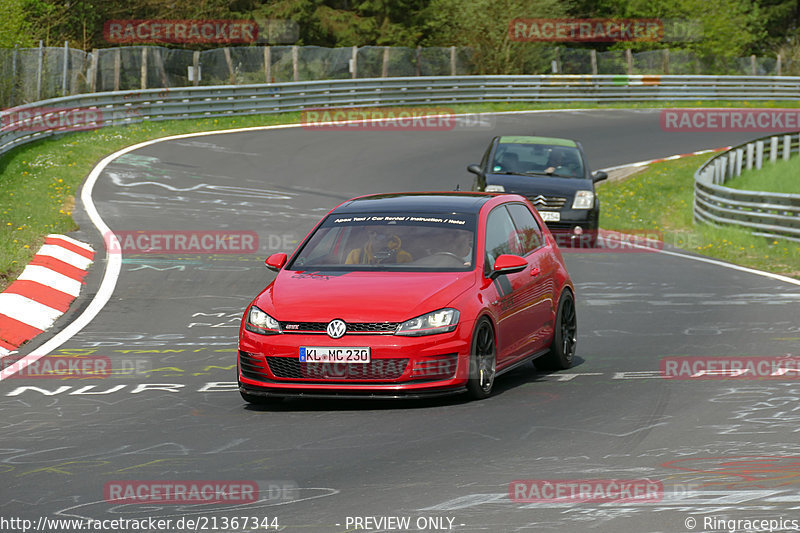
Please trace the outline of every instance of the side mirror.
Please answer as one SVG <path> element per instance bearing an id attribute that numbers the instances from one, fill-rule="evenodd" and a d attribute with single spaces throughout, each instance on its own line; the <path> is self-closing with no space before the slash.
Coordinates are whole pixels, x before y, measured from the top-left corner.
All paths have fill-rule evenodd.
<path id="1" fill-rule="evenodd" d="M 276 253 L 271 255 L 266 259 L 265 264 L 268 269 L 277 272 L 284 266 L 287 260 L 287 253 Z"/>
<path id="2" fill-rule="evenodd" d="M 467 166 L 467 170 L 471 173 L 472 173 L 480 177 L 483 173 L 480 168 L 477 164 L 472 164 Z"/>
<path id="3" fill-rule="evenodd" d="M 492 270 L 488 278 L 493 280 L 502 275 L 520 272 L 525 269 L 528 265 L 527 261 L 524 258 L 517 255 L 507 254 L 501 254 L 495 261 Z"/>
<path id="4" fill-rule="evenodd" d="M 592 175 L 592 179 L 594 183 L 604 180 L 608 179 L 608 175 L 606 172 L 598 170 L 599 171 L 595 171 Z"/>

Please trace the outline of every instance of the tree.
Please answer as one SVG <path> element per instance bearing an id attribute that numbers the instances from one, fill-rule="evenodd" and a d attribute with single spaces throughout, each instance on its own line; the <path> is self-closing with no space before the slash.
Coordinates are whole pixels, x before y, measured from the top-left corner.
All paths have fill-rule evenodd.
<path id="1" fill-rule="evenodd" d="M 17 46 L 30 46 L 33 42 L 28 29 L 28 24 L 25 18 L 24 4 L 23 0 L 0 0 L 0 11 L 3 15 L 3 21 L 0 25 L 0 48 L 11 48 Z"/>
<path id="2" fill-rule="evenodd" d="M 469 46 L 473 52 L 472 60 L 478 73 L 489 74 L 539 73 L 547 70 L 551 58 L 543 53 L 546 47 L 553 49 L 544 43 L 514 41 L 509 34 L 509 24 L 515 18 L 557 18 L 567 16 L 567 4 L 559 0 L 433 0 L 423 12 L 425 38 L 422 44 L 426 46 Z"/>

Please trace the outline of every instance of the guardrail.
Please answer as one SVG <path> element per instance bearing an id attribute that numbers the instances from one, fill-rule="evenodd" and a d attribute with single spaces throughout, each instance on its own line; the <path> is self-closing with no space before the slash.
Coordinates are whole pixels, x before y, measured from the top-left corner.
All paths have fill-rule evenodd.
<path id="1" fill-rule="evenodd" d="M 743 169 L 761 169 L 765 160 L 775 163 L 780 156 L 784 161 L 800 151 L 800 133 L 764 137 L 731 148 L 710 159 L 695 172 L 694 207 L 694 220 L 715 224 L 728 224 L 747 228 L 756 235 L 773 238 L 780 238 L 800 241 L 800 194 L 773 193 L 732 189 L 723 185 L 728 180 L 740 175 Z"/>
<path id="2" fill-rule="evenodd" d="M 9 109 L 1 113 L 0 154 L 27 142 L 76 129 L 74 124 L 60 125 L 59 120 L 67 110 L 92 110 L 99 119 L 84 128 L 135 123 L 147 120 L 189 119 L 298 111 L 312 107 L 387 106 L 413 106 L 502 102 L 609 102 L 709 100 L 800 100 L 800 77 L 645 75 L 538 75 L 522 76 L 408 77 L 318 81 L 232 86 L 198 87 L 95 93 L 50 99 Z M 32 131 L 26 124 L 41 124 L 37 131 Z"/>

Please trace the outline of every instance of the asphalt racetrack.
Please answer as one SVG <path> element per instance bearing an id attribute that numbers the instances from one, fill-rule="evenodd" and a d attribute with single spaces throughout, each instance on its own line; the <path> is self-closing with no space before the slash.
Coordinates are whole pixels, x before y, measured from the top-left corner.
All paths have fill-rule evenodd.
<path id="1" fill-rule="evenodd" d="M 348 197 L 376 192 L 469 189 L 471 181 L 465 165 L 478 162 L 491 137 L 496 134 L 565 136 L 581 140 L 594 169 L 747 141 L 754 133 L 672 133 L 661 131 L 656 110 L 604 110 L 497 115 L 488 124 L 445 131 L 315 131 L 296 128 L 191 137 L 154 144 L 121 157 L 106 168 L 94 188 L 94 203 L 112 231 L 224 230 L 257 232 L 260 249 L 254 254 L 126 254 L 114 293 L 102 312 L 84 329 L 59 348 L 55 354 L 107 357 L 116 369 L 130 370 L 101 380 L 12 378 L 0 381 L 0 517 L 26 519 L 172 519 L 171 531 L 204 530 L 175 525 L 178 518 L 203 520 L 207 531 L 264 531 L 251 526 L 221 527 L 223 517 L 267 518 L 287 532 L 404 531 L 512 532 L 517 531 L 687 532 L 727 530 L 719 520 L 800 520 L 800 384 L 795 380 L 668 380 L 659 378 L 660 360 L 669 356 L 797 356 L 800 343 L 800 286 L 678 255 L 659 253 L 567 253 L 567 265 L 576 285 L 579 329 L 576 365 L 569 371 L 543 374 L 526 365 L 497 380 L 492 398 L 472 403 L 462 398 L 398 401 L 292 400 L 266 409 L 246 406 L 236 389 L 236 330 L 245 305 L 274 277 L 262 264 L 269 253 L 290 250 L 326 211 Z M 261 487 L 256 501 L 188 504 L 107 503 L 108 485 L 119 481 L 166 482 L 178 480 L 250 481 Z M 655 480 L 663 489 L 653 501 L 518 502 L 508 496 L 514 480 L 612 480 Z M 73 320 L 88 305 L 104 273 L 103 239 L 82 211 L 76 209 L 80 237 L 101 251 L 82 295 L 49 335 Z M 47 334 L 22 350 L 23 355 L 45 342 Z M 404 530 L 388 517 L 410 520 Z M 52 527 L 53 532 L 78 530 Z"/>

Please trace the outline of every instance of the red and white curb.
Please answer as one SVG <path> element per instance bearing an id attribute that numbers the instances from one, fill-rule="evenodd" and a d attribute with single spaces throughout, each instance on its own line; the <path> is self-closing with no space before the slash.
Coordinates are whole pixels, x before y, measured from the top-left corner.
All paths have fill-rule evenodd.
<path id="1" fill-rule="evenodd" d="M 20 346 L 52 326 L 55 321 L 66 311 L 73 300 L 78 296 L 89 267 L 93 261 L 94 252 L 91 246 L 66 236 L 53 234 L 47 236 L 44 244 L 19 276 L 0 296 L 0 357 L 4 357 L 13 353 Z"/>
<path id="2" fill-rule="evenodd" d="M 641 167 L 666 161 L 670 161 L 704 154 L 722 152 L 730 149 L 731 146 L 702 150 L 690 153 L 680 154 L 662 158 L 625 164 L 601 169 L 602 170 L 607 172 L 632 167 Z"/>

